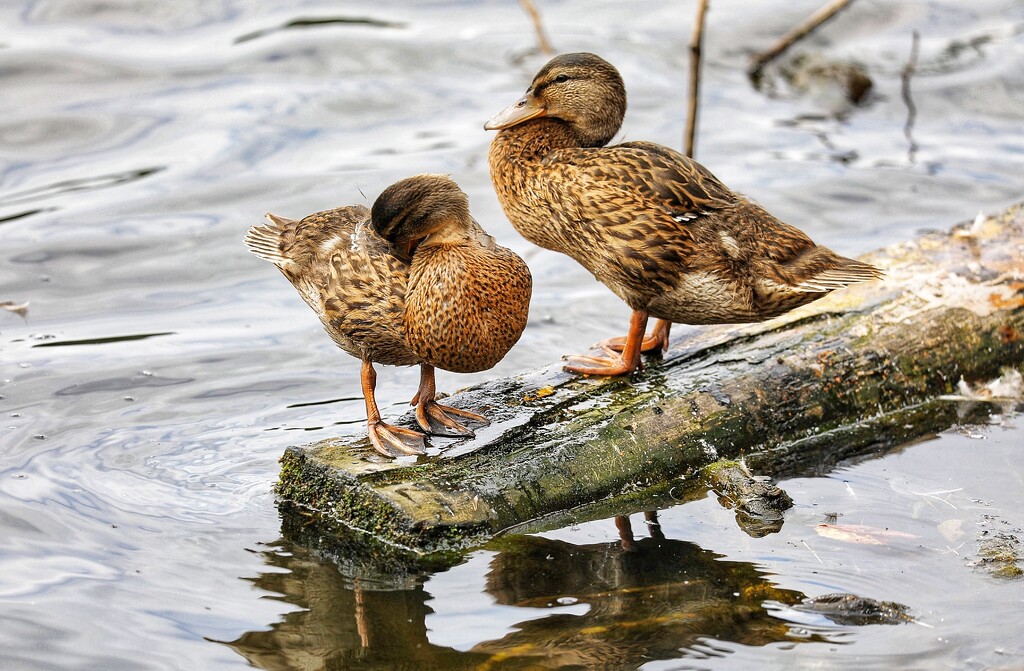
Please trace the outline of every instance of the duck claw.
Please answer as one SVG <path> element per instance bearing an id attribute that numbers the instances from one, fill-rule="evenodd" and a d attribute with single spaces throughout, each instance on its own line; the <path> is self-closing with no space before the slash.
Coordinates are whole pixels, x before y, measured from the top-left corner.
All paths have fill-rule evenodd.
<path id="1" fill-rule="evenodd" d="M 423 430 L 430 434 L 451 437 L 474 437 L 476 433 L 457 420 L 453 416 L 459 417 L 486 425 L 490 423 L 483 415 L 440 404 L 432 400 L 417 405 L 416 414 L 418 423 Z"/>
<path id="2" fill-rule="evenodd" d="M 602 376 L 617 376 L 629 374 L 635 369 L 642 368 L 642 364 L 638 364 L 635 368 L 623 359 L 621 355 L 610 349 L 606 349 L 607 356 L 572 355 L 565 357 L 567 363 L 563 366 L 563 370 L 585 375 Z"/>
<path id="3" fill-rule="evenodd" d="M 663 352 L 668 350 L 670 337 L 671 322 L 659 319 L 650 333 L 645 335 L 640 344 L 640 352 L 644 353 Z M 628 340 L 628 336 L 621 336 L 607 339 L 597 343 L 594 347 L 617 352 L 623 352 Z"/>
<path id="4" fill-rule="evenodd" d="M 368 432 L 371 443 L 377 451 L 386 456 L 393 457 L 422 454 L 426 453 L 424 435 L 420 432 L 391 425 L 379 421 L 369 425 Z"/>
<path id="5" fill-rule="evenodd" d="M 646 335 L 641 343 L 640 350 L 643 353 L 651 353 L 659 351 L 663 351 L 667 349 L 668 342 L 655 334 Z M 600 341 L 594 345 L 595 348 L 620 353 L 625 349 L 627 338 L 626 336 L 619 336 Z"/>

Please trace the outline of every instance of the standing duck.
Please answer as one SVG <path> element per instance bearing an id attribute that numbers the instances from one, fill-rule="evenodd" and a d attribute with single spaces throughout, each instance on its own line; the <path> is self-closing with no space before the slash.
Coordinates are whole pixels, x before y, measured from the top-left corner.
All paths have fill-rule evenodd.
<path id="1" fill-rule="evenodd" d="M 589 375 L 620 376 L 638 368 L 641 352 L 667 348 L 670 323 L 705 324 L 757 322 L 772 318 L 855 282 L 881 277 L 880 271 L 871 265 L 837 255 L 728 188 L 703 166 L 674 150 L 646 141 L 606 146 L 620 128 L 626 109 L 625 89 L 619 72 L 602 58 L 588 52 L 557 55 L 538 72 L 524 96 L 486 122 L 485 129 L 499 131 L 489 150 L 490 175 L 503 209 L 515 228 L 532 243 L 573 257 L 633 309 L 628 336 L 602 342 L 603 356 L 569 356 L 566 370 Z M 650 315 L 660 319 L 650 336 L 643 336 Z"/>
<path id="2" fill-rule="evenodd" d="M 526 325 L 532 284 L 530 272 L 520 257 L 495 243 L 470 215 L 467 197 L 452 179 L 442 175 L 419 175 L 394 183 L 378 196 L 370 211 L 359 204 L 316 213 L 297 221 L 267 214 L 270 224 L 250 228 L 244 240 L 250 251 L 278 267 L 321 320 L 328 334 L 341 349 L 362 360 L 361 383 L 366 405 L 369 440 L 380 453 L 390 456 L 424 453 L 424 434 L 383 423 L 374 396 L 376 373 L 372 364 L 421 365 L 420 385 L 413 401 L 419 426 L 429 434 L 470 437 L 474 433 L 457 419 L 486 423 L 484 416 L 436 403 L 434 367 L 457 372 L 474 372 L 492 368 L 518 340 Z"/>

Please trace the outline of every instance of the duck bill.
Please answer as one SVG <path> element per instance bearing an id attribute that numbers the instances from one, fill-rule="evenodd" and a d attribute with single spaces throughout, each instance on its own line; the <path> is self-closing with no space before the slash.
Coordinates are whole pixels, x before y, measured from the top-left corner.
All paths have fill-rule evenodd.
<path id="1" fill-rule="evenodd" d="M 484 125 L 484 130 L 499 130 L 513 126 L 528 120 L 546 115 L 546 109 L 539 104 L 531 92 L 519 100 L 495 115 Z"/>
<path id="2" fill-rule="evenodd" d="M 414 242 L 411 240 L 406 240 L 394 243 L 393 242 L 392 252 L 393 256 L 408 264 L 411 263 L 411 259 L 414 248 Z"/>
<path id="3" fill-rule="evenodd" d="M 426 236 L 405 240 L 393 243 L 392 254 L 404 262 L 408 264 L 412 262 L 412 258 L 418 247 L 426 238 Z"/>

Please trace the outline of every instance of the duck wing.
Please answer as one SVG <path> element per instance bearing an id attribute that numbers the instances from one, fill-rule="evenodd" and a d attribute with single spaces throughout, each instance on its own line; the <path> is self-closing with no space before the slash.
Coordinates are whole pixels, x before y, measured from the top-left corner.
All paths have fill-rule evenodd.
<path id="1" fill-rule="evenodd" d="M 352 355 L 386 364 L 407 365 L 420 360 L 409 350 L 402 324 L 402 316 L 409 269 L 407 264 L 392 254 L 390 244 L 375 234 L 369 226 L 370 211 L 362 206 L 349 206 L 312 214 L 298 221 L 268 214 L 269 224 L 249 228 L 244 241 L 253 253 L 277 266 L 317 314 L 336 343 Z"/>
<path id="2" fill-rule="evenodd" d="M 268 224 L 250 227 L 245 237 L 245 242 L 249 250 L 259 257 L 276 265 L 287 275 L 299 268 L 309 267 L 319 258 L 328 258 L 335 247 L 352 246 L 353 237 L 359 224 L 369 219 L 369 210 L 361 205 L 338 208 L 312 214 L 300 220 L 294 220 L 267 213 Z"/>
<path id="3" fill-rule="evenodd" d="M 572 172 L 577 184 L 592 196 L 589 200 L 600 207 L 601 201 L 614 202 L 624 208 L 640 211 L 655 208 L 679 224 L 685 224 L 713 211 L 729 207 L 738 197 L 705 167 L 682 154 L 669 148 L 655 143 L 638 141 L 602 148 L 556 150 L 544 159 L 543 163 Z"/>
<path id="4" fill-rule="evenodd" d="M 653 295 L 669 291 L 679 283 L 679 274 L 713 265 L 717 259 L 708 257 L 709 244 L 717 245 L 714 214 L 731 206 L 738 198 L 703 166 L 666 147 L 647 142 L 633 142 L 610 147 L 561 149 L 550 152 L 542 161 L 535 190 L 546 192 L 556 224 L 545 229 L 545 234 L 554 238 L 553 244 L 544 245 L 570 255 L 633 307 L 649 301 Z"/>
<path id="5" fill-rule="evenodd" d="M 675 150 L 650 142 L 630 142 L 610 147 L 556 150 L 543 160 L 555 174 L 571 184 L 565 191 L 576 195 L 565 205 L 601 237 L 599 243 L 614 255 L 631 260 L 635 283 L 646 282 L 651 290 L 673 284 L 678 273 L 700 269 L 757 283 L 761 278 L 777 289 L 821 294 L 856 282 L 879 277 L 881 273 L 871 265 L 843 257 L 815 244 L 807 235 L 730 190 L 705 167 Z M 600 277 L 592 258 L 589 263 L 577 258 Z"/>

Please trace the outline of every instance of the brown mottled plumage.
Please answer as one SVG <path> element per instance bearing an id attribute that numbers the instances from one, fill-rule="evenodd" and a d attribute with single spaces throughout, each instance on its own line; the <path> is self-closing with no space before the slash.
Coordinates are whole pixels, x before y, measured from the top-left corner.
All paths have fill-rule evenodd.
<path id="1" fill-rule="evenodd" d="M 586 374 L 620 375 L 638 368 L 641 352 L 667 347 L 671 322 L 695 324 L 754 322 L 774 317 L 851 283 L 881 276 L 871 265 L 837 255 L 729 189 L 704 167 L 674 150 L 647 141 L 605 146 L 620 128 L 626 108 L 625 89 L 616 68 L 592 53 L 558 55 L 539 71 L 524 97 L 492 118 L 484 128 L 500 131 L 492 142 L 489 157 L 492 180 L 507 217 L 524 237 L 539 246 L 572 256 L 633 309 L 629 336 L 606 342 L 604 357 L 572 357 L 565 369 Z M 648 339 L 643 337 L 649 315 L 661 319 Z"/>
<path id="2" fill-rule="evenodd" d="M 363 362 L 362 383 L 367 408 L 369 437 L 377 450 L 390 456 L 424 452 L 423 434 L 382 423 L 374 397 L 375 372 L 372 364 L 421 365 L 421 383 L 413 402 L 417 407 L 417 421 L 426 432 L 444 435 L 473 435 L 455 416 L 486 423 L 482 416 L 438 404 L 435 399 L 434 367 L 460 372 L 484 371 L 497 363 L 517 341 L 526 325 L 532 278 L 524 262 L 511 251 L 497 245 L 470 216 L 467 197 L 450 178 L 440 175 L 419 175 L 394 183 L 379 196 L 371 210 L 359 205 L 315 213 L 297 222 L 268 214 L 271 224 L 249 228 L 245 241 L 251 252 L 277 266 L 316 313 L 337 345 Z"/>

